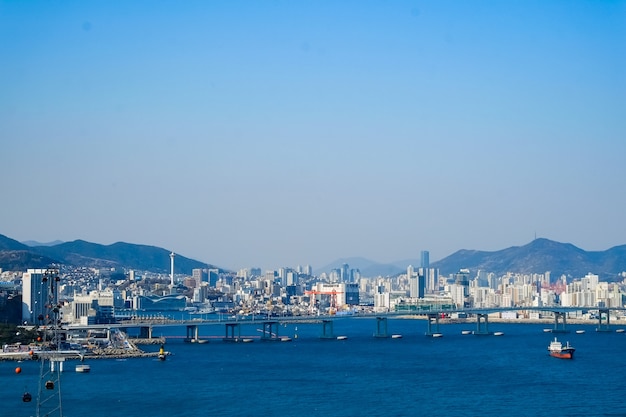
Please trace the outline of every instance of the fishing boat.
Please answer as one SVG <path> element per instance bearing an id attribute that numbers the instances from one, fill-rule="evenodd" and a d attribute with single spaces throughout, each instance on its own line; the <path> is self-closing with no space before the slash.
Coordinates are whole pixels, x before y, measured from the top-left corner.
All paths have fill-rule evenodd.
<path id="1" fill-rule="evenodd" d="M 575 348 L 569 345 L 568 341 L 564 347 L 561 342 L 558 341 L 556 337 L 555 337 L 548 347 L 549 354 L 554 357 L 564 359 L 572 359 L 574 354 Z"/>

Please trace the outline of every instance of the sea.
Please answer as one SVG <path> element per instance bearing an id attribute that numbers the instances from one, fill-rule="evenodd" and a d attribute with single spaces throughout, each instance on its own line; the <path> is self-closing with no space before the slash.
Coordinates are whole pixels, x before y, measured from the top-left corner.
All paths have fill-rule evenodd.
<path id="1" fill-rule="evenodd" d="M 570 334 L 554 334 L 543 332 L 551 325 L 489 323 L 489 330 L 503 335 L 463 335 L 462 330 L 475 330 L 475 323 L 439 325 L 443 338 L 426 337 L 426 320 L 389 318 L 387 331 L 403 338 L 373 338 L 377 320 L 369 318 L 342 318 L 333 322 L 334 335 L 347 336 L 345 340 L 321 340 L 322 325 L 318 323 L 280 325 L 277 333 L 292 338 L 290 342 L 260 342 L 261 322 L 242 326 L 242 337 L 256 338 L 253 343 L 224 343 L 221 339 L 225 334 L 224 325 L 200 326 L 200 337 L 210 338 L 208 343 L 184 343 L 185 328 L 154 328 L 155 336 L 166 336 L 165 348 L 170 354 L 165 361 L 149 358 L 116 360 L 112 359 L 89 360 L 91 373 L 75 373 L 76 361 L 67 362 L 61 375 L 62 411 L 65 417 L 96 417 L 292 416 L 571 416 L 626 416 L 626 332 L 596 332 L 594 327 L 569 324 Z M 38 361 L 10 362 L 0 362 L 0 416 L 34 416 L 40 366 Z M 555 336 L 577 348 L 573 360 L 550 358 L 546 348 Z M 21 402 L 24 391 L 33 393 L 33 403 Z M 160 346 L 141 346 L 145 350 L 158 350 Z M 14 372 L 19 365 L 21 373 Z"/>

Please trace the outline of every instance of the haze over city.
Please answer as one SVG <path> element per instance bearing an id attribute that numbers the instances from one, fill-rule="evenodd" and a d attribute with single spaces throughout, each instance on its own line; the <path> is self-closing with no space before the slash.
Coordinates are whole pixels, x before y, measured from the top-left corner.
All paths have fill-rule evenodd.
<path id="1" fill-rule="evenodd" d="M 227 2 L 0 2 L 0 193 L 0 233 L 18 240 L 85 240 L 106 245 L 119 241 L 163 247 L 188 257 L 229 268 L 256 266 L 267 268 L 311 263 L 316 268 L 341 257 L 362 256 L 382 263 L 419 257 L 420 250 L 428 250 L 433 262 L 461 249 L 496 250 L 528 243 L 536 236 L 573 244 L 587 250 L 603 250 L 625 243 L 626 115 L 626 2 L 550 1 L 482 2 L 472 1 Z"/>

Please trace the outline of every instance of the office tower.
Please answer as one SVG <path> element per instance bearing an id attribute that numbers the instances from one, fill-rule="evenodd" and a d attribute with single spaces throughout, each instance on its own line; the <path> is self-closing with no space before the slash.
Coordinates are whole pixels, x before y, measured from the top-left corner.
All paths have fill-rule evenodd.
<path id="1" fill-rule="evenodd" d="M 340 271 L 340 282 L 344 283 L 349 282 L 349 266 L 347 263 L 343 263 L 341 268 Z"/>
<path id="2" fill-rule="evenodd" d="M 421 268 L 428 268 L 430 267 L 429 262 L 429 251 L 424 251 L 421 251 Z"/>

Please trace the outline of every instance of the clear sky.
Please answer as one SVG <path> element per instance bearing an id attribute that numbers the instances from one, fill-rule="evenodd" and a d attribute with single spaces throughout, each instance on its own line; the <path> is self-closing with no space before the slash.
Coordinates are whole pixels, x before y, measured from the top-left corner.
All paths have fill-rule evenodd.
<path id="1" fill-rule="evenodd" d="M 258 266 L 266 269 L 311 264 L 315 269 L 340 257 L 361 256 L 383 263 L 419 257 L 420 250 L 429 250 L 433 262 L 461 249 L 496 250 L 529 243 L 535 235 L 597 251 L 626 243 L 626 1 L 366 1 L 0 1 L 0 233 L 21 241 L 84 240 L 107 245 L 118 241 L 159 246 L 202 261 L 229 268 Z"/>

